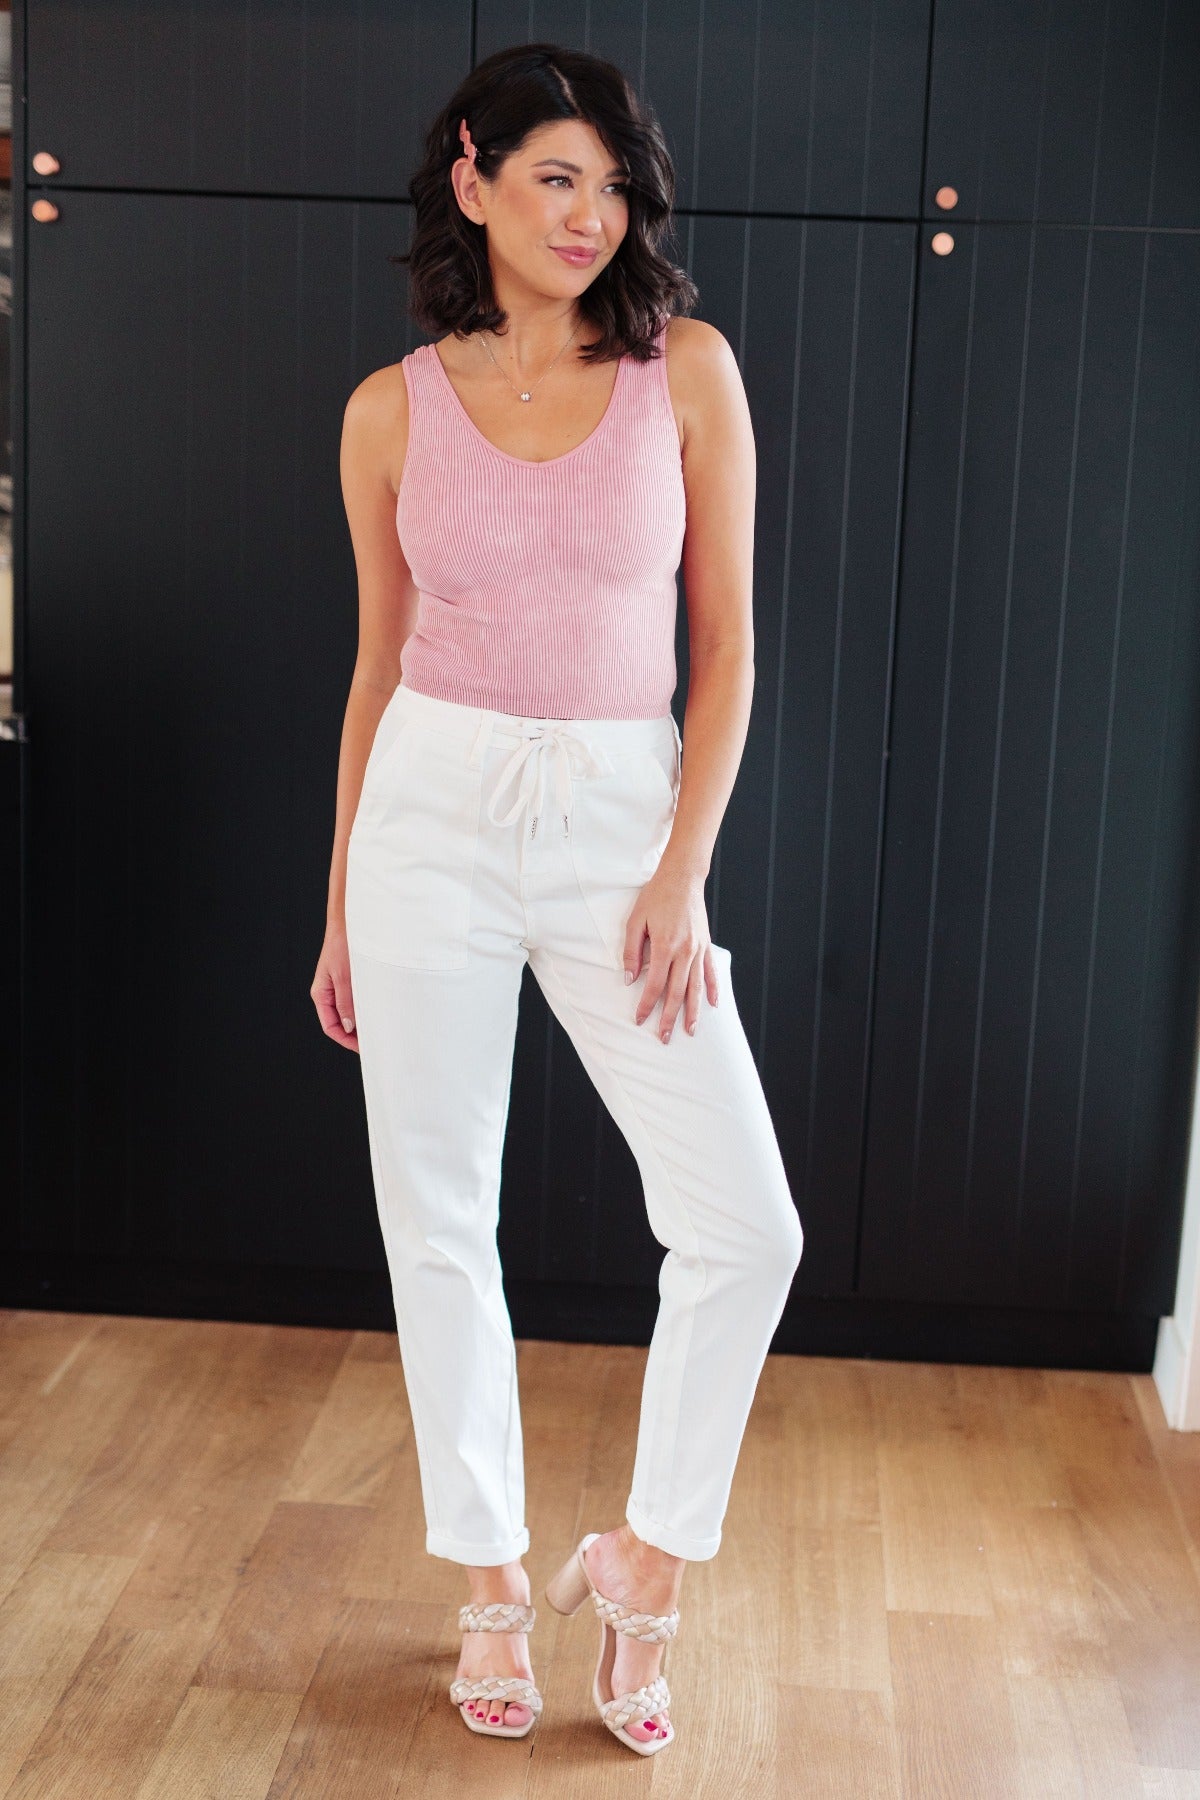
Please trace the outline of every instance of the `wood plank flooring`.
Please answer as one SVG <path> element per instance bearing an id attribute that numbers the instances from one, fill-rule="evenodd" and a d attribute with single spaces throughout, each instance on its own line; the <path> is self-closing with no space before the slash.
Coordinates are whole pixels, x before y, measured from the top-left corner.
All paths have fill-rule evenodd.
<path id="1" fill-rule="evenodd" d="M 679 1739 L 663 1756 L 638 1760 L 603 1730 L 590 1702 L 595 1620 L 554 1614 L 540 1588 L 581 1534 L 620 1523 L 632 1467 L 644 1350 L 525 1342 L 519 1346 L 534 1601 L 540 1609 L 530 1648 L 547 1710 L 530 1737 L 513 1744 L 470 1735 L 448 1701 L 465 1583 L 454 1564 L 426 1555 L 417 1468 L 396 1342 L 390 1334 L 0 1311 L 0 1796 L 12 1800 L 377 1800 L 486 1793 L 491 1800 L 602 1800 L 635 1792 L 735 1800 L 992 1800 L 1200 1800 L 1200 1435 L 1169 1432 L 1150 1376 L 772 1356 L 756 1395 L 718 1557 L 688 1568 L 667 1669 Z"/>

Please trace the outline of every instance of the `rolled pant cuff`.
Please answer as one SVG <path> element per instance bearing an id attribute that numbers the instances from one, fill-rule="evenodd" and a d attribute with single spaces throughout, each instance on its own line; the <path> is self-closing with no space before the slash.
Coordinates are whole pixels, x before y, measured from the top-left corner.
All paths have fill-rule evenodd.
<path id="1" fill-rule="evenodd" d="M 690 1560 L 708 1560 L 716 1556 L 721 1540 L 721 1531 L 709 1538 L 695 1538 L 653 1521 L 630 1499 L 627 1505 L 626 1519 L 636 1536 L 646 1542 L 671 1554 Z"/>
<path id="2" fill-rule="evenodd" d="M 430 1530 L 426 1533 L 426 1549 L 429 1554 L 449 1559 L 464 1564 L 483 1566 L 494 1566 L 518 1559 L 528 1552 L 530 1544 L 528 1528 L 524 1529 L 506 1543 L 472 1543 L 453 1539 Z"/>

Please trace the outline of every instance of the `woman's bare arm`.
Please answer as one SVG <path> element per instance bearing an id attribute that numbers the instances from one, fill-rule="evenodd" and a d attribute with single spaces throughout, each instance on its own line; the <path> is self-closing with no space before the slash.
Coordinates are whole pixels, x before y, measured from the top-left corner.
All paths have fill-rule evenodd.
<path id="1" fill-rule="evenodd" d="M 625 967 L 633 979 L 641 972 L 646 934 L 650 940 L 650 960 L 634 1023 L 643 1024 L 661 999 L 660 1035 L 668 1039 L 682 1005 L 686 1030 L 696 1030 L 702 987 L 711 1005 L 718 1003 L 718 984 L 703 894 L 715 840 L 735 782 L 746 739 L 754 687 L 752 594 L 756 459 L 750 412 L 738 365 L 730 345 L 714 327 L 700 320 L 674 319 L 669 328 L 669 386 L 683 434 L 681 447 L 687 514 L 682 562 L 688 614 L 689 669 L 682 775 L 672 829 L 655 873 L 642 892 L 626 926 Z"/>
<path id="2" fill-rule="evenodd" d="M 684 420 L 683 464 L 687 513 L 682 565 L 688 615 L 689 687 L 684 725 L 685 759 L 675 822 L 663 861 L 705 879 L 713 847 L 737 774 L 747 734 L 754 685 L 753 583 L 756 453 L 748 405 L 738 365 L 726 339 L 707 322 L 688 319 L 672 323 L 671 375 Z"/>
<path id="3" fill-rule="evenodd" d="M 415 623 L 417 593 L 395 529 L 396 494 L 391 477 L 402 469 L 407 437 L 407 390 L 398 364 L 370 374 L 352 393 L 345 409 L 340 458 L 341 484 L 357 569 L 359 617 L 358 646 L 344 720 L 338 769 L 334 839 L 326 914 L 330 923 L 344 925 L 345 862 L 348 837 L 359 800 L 365 768 L 379 720 L 401 676 L 401 650 Z"/>

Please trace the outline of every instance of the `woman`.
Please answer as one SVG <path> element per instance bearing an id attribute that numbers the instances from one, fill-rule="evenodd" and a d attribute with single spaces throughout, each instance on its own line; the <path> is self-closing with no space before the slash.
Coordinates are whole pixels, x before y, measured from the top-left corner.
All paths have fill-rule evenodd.
<path id="1" fill-rule="evenodd" d="M 686 1561 L 713 1557 L 752 1396 L 802 1248 L 802 1234 L 762 1089 L 729 984 L 729 953 L 709 939 L 703 884 L 744 745 L 753 688 L 751 591 L 755 446 L 733 352 L 715 328 L 674 314 L 696 290 L 659 252 L 675 189 L 662 134 L 617 68 L 593 56 L 539 43 L 502 51 L 477 66 L 433 124 L 413 186 L 410 308 L 422 327 L 442 335 L 362 382 L 347 404 L 340 471 L 359 578 L 360 640 L 342 736 L 327 932 L 311 993 L 327 1035 L 360 1054 L 372 1168 L 418 1455 L 429 1552 L 465 1565 L 470 1596 L 453 1696 L 471 1730 L 524 1736 L 542 1710 L 526 1642 L 532 1626 L 516 1365 L 495 1240 L 520 976 L 527 961 L 639 1163 L 652 1231 L 665 1248 L 626 1522 L 585 1539 L 547 1589 L 559 1610 L 573 1611 L 591 1594 L 602 1624 L 594 1698 L 605 1724 L 642 1755 L 674 1740 L 662 1663 Z M 676 573 L 683 562 L 691 649 L 685 756 L 673 716 Z"/>

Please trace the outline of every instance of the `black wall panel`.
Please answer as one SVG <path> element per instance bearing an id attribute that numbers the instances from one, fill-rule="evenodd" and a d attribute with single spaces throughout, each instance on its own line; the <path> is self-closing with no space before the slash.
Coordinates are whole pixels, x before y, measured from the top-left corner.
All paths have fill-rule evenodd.
<path id="1" fill-rule="evenodd" d="M 759 470 L 755 570 L 756 692 L 746 750 L 714 858 L 709 915 L 715 937 L 732 947 L 740 1010 L 757 1058 L 807 1237 L 791 1305 L 807 1294 L 853 1292 L 856 1215 L 866 1092 L 893 616 L 895 606 L 913 280 L 914 231 L 902 225 L 704 219 L 690 223 L 691 270 L 704 296 L 703 312 L 723 331 L 739 355 L 755 425 Z"/>
<path id="2" fill-rule="evenodd" d="M 947 183 L 958 191 L 951 217 L 1179 228 L 1200 226 L 1200 8 L 1188 0 L 1013 0 L 937 0 L 930 78 L 928 154 L 923 203 L 928 214 L 940 213 L 936 192 Z"/>
<path id="3" fill-rule="evenodd" d="M 1197 727 L 1200 692 L 1200 548 L 1196 504 L 1200 471 L 1200 238 L 1016 226 L 958 227 L 955 254 L 924 259 L 906 506 L 863 1231 L 862 1292 L 887 1297 L 1169 1314 L 1173 1304 L 1195 1038 L 1197 975 Z"/>
<path id="4" fill-rule="evenodd" d="M 29 764 L 30 1013 L 26 1051 L 35 1108 L 23 1243 L 30 1248 L 363 1267 L 378 1260 L 356 1058 L 328 1045 L 308 995 L 323 930 L 341 714 L 353 662 L 356 614 L 353 560 L 339 489 L 338 446 L 344 400 L 364 370 L 399 355 L 405 333 L 401 287 L 386 255 L 407 245 L 408 209 L 297 202 L 83 193 L 64 195 L 55 229 L 30 231 L 29 387 L 27 517 L 30 618 L 26 657 Z"/>
<path id="5" fill-rule="evenodd" d="M 471 67 L 471 0 L 273 0 L 236 6 L 179 0 L 50 0 L 27 8 L 28 152 L 51 151 L 61 166 L 47 184 L 304 196 L 402 197 L 419 156 L 434 97 L 449 94 Z"/>
<path id="6" fill-rule="evenodd" d="M 678 176 L 677 204 L 684 210 L 889 217 L 914 215 L 918 204 L 930 13 L 929 0 L 842 0 L 834 7 L 811 0 L 762 0 L 752 8 L 733 0 L 685 0 L 669 5 L 623 0 L 597 8 L 578 0 L 559 5 L 477 0 L 476 61 L 513 42 L 548 41 L 584 48 L 615 61 L 653 105 L 663 124 Z"/>
<path id="7" fill-rule="evenodd" d="M 521 7 L 485 0 L 476 8 L 472 59 L 472 10 L 465 0 L 358 0 L 229 9 L 156 1 L 78 0 L 29 10 L 29 150 L 51 149 L 62 167 L 49 184 L 360 197 L 401 197 L 431 114 L 475 60 L 510 43 L 542 39 L 593 50 L 616 61 L 657 106 L 677 163 L 680 205 L 705 209 L 868 216 L 912 215 L 918 202 L 930 8 L 927 0 L 856 1 L 830 10 L 811 0 L 767 0 L 753 12 L 731 0 L 690 0 L 680 6 Z"/>

